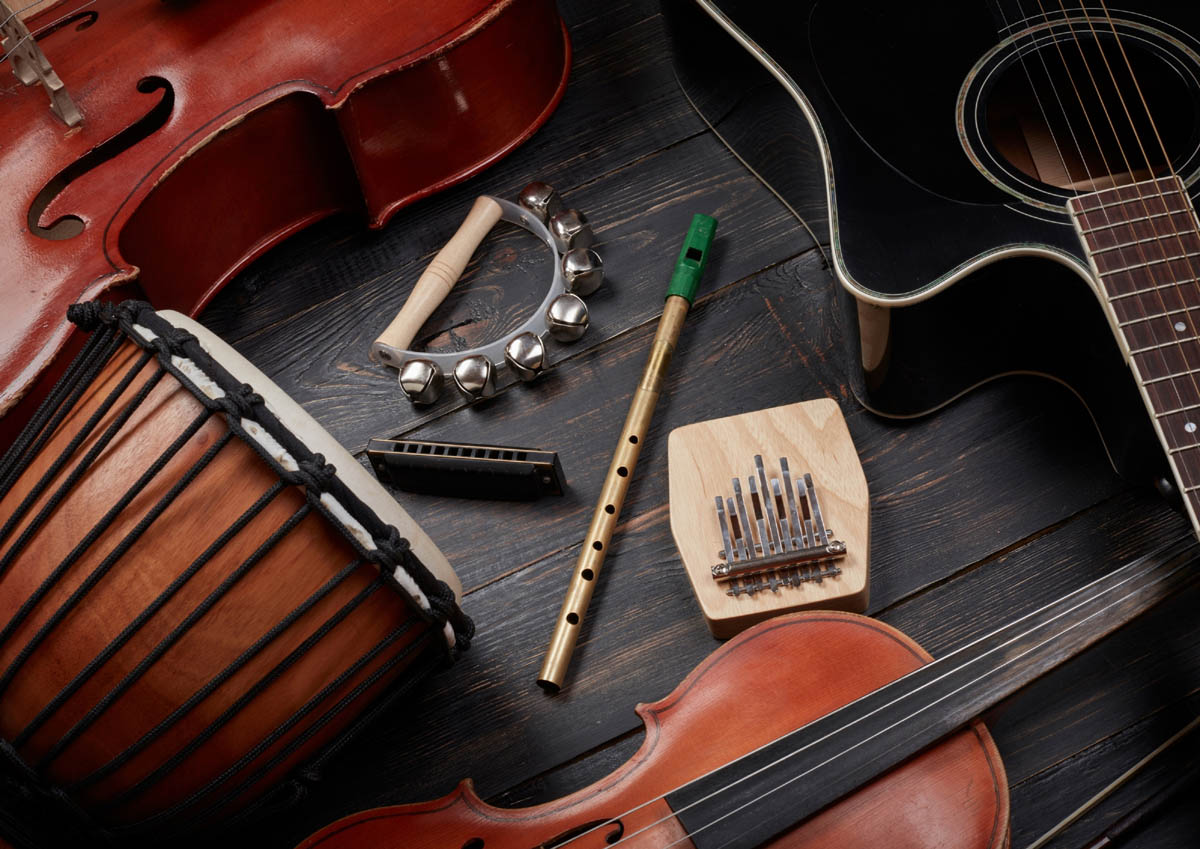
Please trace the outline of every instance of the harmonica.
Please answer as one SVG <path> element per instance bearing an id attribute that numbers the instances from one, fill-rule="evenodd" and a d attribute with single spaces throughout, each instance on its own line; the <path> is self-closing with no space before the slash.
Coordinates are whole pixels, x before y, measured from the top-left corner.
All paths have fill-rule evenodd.
<path id="1" fill-rule="evenodd" d="M 378 478 L 383 482 L 406 492 L 466 498 L 516 500 L 533 500 L 545 495 L 562 495 L 565 490 L 565 481 L 557 453 L 545 450 L 488 445 L 374 438 L 368 442 L 367 454 Z"/>

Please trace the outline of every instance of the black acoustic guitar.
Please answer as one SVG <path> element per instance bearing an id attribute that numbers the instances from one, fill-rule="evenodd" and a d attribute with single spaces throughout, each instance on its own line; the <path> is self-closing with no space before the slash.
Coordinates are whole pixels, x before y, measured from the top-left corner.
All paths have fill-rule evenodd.
<path id="1" fill-rule="evenodd" d="M 668 0 L 666 6 L 683 90 L 726 143 L 794 210 L 822 193 L 828 205 L 832 264 L 840 282 L 857 395 L 868 408 L 889 416 L 911 416 L 932 410 L 980 383 L 1005 373 L 1045 374 L 1070 386 L 1090 409 L 1117 471 L 1130 476 L 1155 476 L 1180 495 L 1195 528 L 1200 510 L 1200 235 L 1193 204 L 1200 167 L 1200 4 L 1191 0 L 943 0 L 907 3 L 857 3 L 850 0 L 802 0 L 779 4 L 739 0 Z"/>

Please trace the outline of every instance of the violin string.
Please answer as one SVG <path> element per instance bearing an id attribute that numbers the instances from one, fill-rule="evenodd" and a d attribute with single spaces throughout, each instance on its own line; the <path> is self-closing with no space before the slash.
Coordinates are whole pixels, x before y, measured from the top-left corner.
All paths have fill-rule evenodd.
<path id="1" fill-rule="evenodd" d="M 48 2 L 50 0 L 33 0 L 22 7 L 10 11 L 10 14 L 2 21 L 0 21 L 0 26 L 6 25 L 14 18 L 40 4 Z"/>
<path id="2" fill-rule="evenodd" d="M 89 6 L 94 4 L 97 0 L 86 0 L 82 4 L 73 10 L 38 28 L 40 30 L 52 28 L 73 17 Z M 0 55 L 0 64 L 9 59 L 23 43 L 35 37 L 35 31 L 31 30 L 20 39 L 2 55 Z M 15 15 L 37 4 L 43 0 L 35 0 L 37 1 L 12 14 Z M 11 20 L 11 16 L 5 22 Z"/>
<path id="3" fill-rule="evenodd" d="M 900 701 L 938 683 L 958 670 L 951 660 L 968 652 L 978 645 L 992 638 L 995 631 L 978 637 L 945 656 L 939 661 L 949 667 L 946 672 L 906 692 L 873 710 L 854 719 L 809 742 L 750 773 L 739 778 L 675 811 L 652 822 L 610 845 L 617 846 L 720 794 L 801 753 L 811 747 L 845 731 L 862 721 L 887 710 Z M 1193 542 L 1189 534 L 1121 568 L 1130 572 L 1094 597 L 1089 596 L 1051 618 L 989 649 L 978 657 L 966 662 L 963 666 L 980 661 L 1011 644 L 1022 639 L 1032 631 L 1050 626 L 1073 613 L 1081 606 L 1095 601 L 1099 598 L 1117 591 L 1130 582 L 1140 580 L 1145 573 L 1163 567 L 1158 557 L 1184 541 Z M 656 802 L 714 775 L 721 770 L 748 758 L 768 747 L 779 743 L 802 732 L 807 724 L 764 744 L 753 750 L 657 796 L 649 799 L 563 842 L 560 846 L 566 846 L 633 814 Z M 1097 614 L 1106 612 L 1110 608 L 1169 579 L 1188 564 L 1183 564 L 1173 569 L 1149 584 L 1137 586 L 1134 590 L 1109 603 Z M 1064 600 L 1059 599 L 1016 619 L 1002 629 L 1009 629 L 1017 627 Z M 1085 618 L 1026 651 L 1033 651 L 1045 645 L 1086 621 Z M 1082 596 L 1097 585 L 1112 578 L 1112 574 L 1096 579 L 1073 593 Z M 995 672 L 1020 659 L 1024 655 L 1018 655 L 991 669 L 987 673 Z M 818 768 L 849 752 L 860 744 L 855 744 L 812 769 Z M 919 668 L 888 683 L 889 687 L 921 672 Z M 679 841 L 660 848 L 667 849 Z M 703 830 L 698 829 L 681 839 Z M 1140 569 L 1136 568 L 1140 562 L 1144 567 Z M 888 730 L 900 723 L 893 723 Z"/>
<path id="4" fill-rule="evenodd" d="M 919 708 L 877 732 L 819 763 L 809 767 L 802 772 L 787 779 L 756 797 L 745 802 L 712 821 L 659 848 L 668 849 L 753 805 L 758 804 L 773 794 L 806 777 L 859 747 L 884 734 L 896 727 L 910 721 L 944 701 L 986 680 L 996 672 L 1049 644 L 1061 638 L 1065 634 L 1106 613 L 1109 609 L 1122 603 L 1126 597 L 1122 597 L 1026 650 L 947 693 L 934 701 Z M 1182 564 L 1150 585 L 1150 587 L 1167 580 L 1178 571 L 1187 568 L 1187 564 Z M 986 658 L 990 651 L 981 656 Z"/>
<path id="5" fill-rule="evenodd" d="M 1138 196 L 1127 203 L 1138 203 L 1148 220 L 1151 216 L 1146 198 L 1157 196 L 1167 211 L 1171 210 L 1165 194 L 1158 187 L 1158 182 L 1136 125 L 1125 103 L 1125 99 L 1096 29 L 1093 18 L 1081 3 L 1080 10 L 1091 32 L 1098 51 L 1108 71 L 1111 83 L 1145 162 L 1150 181 L 1156 190 L 1147 195 L 1143 194 L 1141 184 L 1136 178 L 1133 166 L 1104 97 L 1099 83 L 1084 50 L 1062 0 L 1058 0 L 1073 40 L 1080 55 L 1116 144 L 1119 153 L 1131 180 L 1130 185 Z M 1173 280 L 1169 261 L 1164 263 L 1166 280 L 1162 281 L 1147 256 L 1145 244 L 1138 238 L 1136 230 L 1131 223 L 1130 230 L 1134 237 L 1136 251 L 1143 268 L 1152 283 L 1152 289 L 1164 315 L 1169 312 L 1163 290 L 1173 285 L 1177 287 L 1183 311 L 1183 322 L 1186 330 L 1190 332 L 1190 339 L 1176 339 L 1173 346 L 1178 349 L 1196 396 L 1200 400 L 1200 385 L 1197 381 L 1196 369 L 1187 353 L 1186 341 L 1200 342 L 1195 319 L 1184 295 L 1184 281 Z M 1162 364 L 1167 375 L 1171 374 L 1170 366 L 1166 359 L 1165 349 L 1170 343 L 1161 343 L 1150 322 L 1148 327 L 1155 344 L 1155 352 Z M 1174 222 L 1174 214 L 1167 214 L 1166 219 L 1185 258 L 1187 253 Z M 1168 260 L 1165 247 L 1155 228 L 1151 225 L 1160 256 L 1155 261 Z M 1186 407 L 1175 378 L 1168 378 L 1169 383 L 1179 403 L 1179 408 Z M 1169 174 L 1175 176 L 1181 193 L 1185 191 L 1181 181 L 1171 168 L 1169 157 L 1163 162 Z M 1192 432 L 1190 448 L 1200 444 L 1200 429 Z M 1193 284 L 1198 282 L 1190 260 L 1188 265 Z M 1186 488 L 1190 484 L 1183 480 L 1183 466 L 1178 466 L 1182 486 Z M 1119 38 L 1114 22 L 1111 28 L 1115 37 Z M 1128 272 L 1137 292 L 1135 279 L 1131 271 Z M 1191 482 L 1200 485 L 1200 480 Z M 1102 156 L 1107 164 L 1107 156 Z"/>

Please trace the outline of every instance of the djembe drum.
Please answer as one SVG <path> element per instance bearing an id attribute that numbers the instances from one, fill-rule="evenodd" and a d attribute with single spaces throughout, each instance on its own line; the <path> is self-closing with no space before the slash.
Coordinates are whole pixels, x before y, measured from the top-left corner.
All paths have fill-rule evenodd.
<path id="1" fill-rule="evenodd" d="M 130 303 L 77 305 L 71 318 L 93 334 L 45 403 L 0 463 L 0 753 L 9 784 L 38 805 L 71 812 L 91 830 L 124 840 L 182 834 L 248 817 L 301 765 L 310 767 L 424 673 L 466 647 L 472 627 L 455 602 L 461 589 L 442 553 L 376 481 L 292 400 L 218 338 L 184 316 Z"/>

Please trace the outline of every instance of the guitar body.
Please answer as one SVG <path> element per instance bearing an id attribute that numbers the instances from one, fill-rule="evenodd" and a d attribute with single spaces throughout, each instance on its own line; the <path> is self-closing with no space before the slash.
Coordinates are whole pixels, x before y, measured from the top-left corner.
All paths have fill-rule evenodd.
<path id="1" fill-rule="evenodd" d="M 1086 54 L 1071 38 L 1093 36 L 1077 2 L 1060 5 L 1011 2 L 924 2 L 914 7 L 807 0 L 783 6 L 738 0 L 672 0 L 667 4 L 680 80 L 696 107 L 722 138 L 794 210 L 823 199 L 829 208 L 831 260 L 840 283 L 855 392 L 867 407 L 886 416 L 908 417 L 931 411 L 986 380 L 1012 373 L 1040 373 L 1069 385 L 1088 406 L 1117 470 L 1132 477 L 1162 476 L 1164 455 L 1103 307 L 1083 246 L 1066 211 L 1067 198 L 1103 187 L 1106 167 L 1068 133 L 1086 126 L 1068 79 L 1083 87 Z M 1170 115 L 1160 128 L 1173 169 L 1195 196 L 1200 144 L 1200 7 L 1161 0 L 1107 5 L 1154 113 Z M 1108 55 L 1118 49 L 1104 31 L 1095 40 Z M 1089 44 L 1095 73 L 1105 68 Z M 1144 179 L 1141 161 L 1129 170 Z M 1128 132 L 1120 140 L 1136 151 Z"/>
<path id="2" fill-rule="evenodd" d="M 44 91 L 6 78 L 0 127 L 0 215 L 0 413 L 8 412 L 24 395 L 36 400 L 55 375 L 51 363 L 68 342 L 67 304 L 97 297 L 144 296 L 160 308 L 195 314 L 227 280 L 272 245 L 316 220 L 346 210 L 364 213 L 370 226 L 379 227 L 399 208 L 478 172 L 521 143 L 548 118 L 564 92 L 570 57 L 569 42 L 552 0 L 453 0 L 436 4 L 405 0 L 191 2 L 187 0 L 62 0 L 26 22 L 84 117 L 73 129 L 52 114 Z M 27 417 L 20 411 L 3 422 L 10 432 Z"/>

